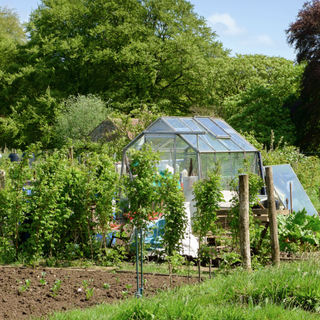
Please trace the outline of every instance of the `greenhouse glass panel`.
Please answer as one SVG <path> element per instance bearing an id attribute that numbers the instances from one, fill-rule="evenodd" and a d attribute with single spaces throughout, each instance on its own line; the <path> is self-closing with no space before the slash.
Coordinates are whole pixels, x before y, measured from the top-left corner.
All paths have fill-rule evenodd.
<path id="1" fill-rule="evenodd" d="M 176 149 L 179 150 L 185 150 L 191 147 L 190 146 L 185 140 L 184 140 L 179 137 L 175 138 L 177 139 L 176 142 Z"/>
<path id="2" fill-rule="evenodd" d="M 199 151 L 202 152 L 214 152 L 213 148 L 212 148 L 206 143 L 205 143 L 203 139 L 200 138 L 205 136 L 200 136 L 199 139 Z"/>
<path id="3" fill-rule="evenodd" d="M 195 148 L 197 148 L 197 135 L 191 135 L 187 134 L 189 135 L 182 135 L 184 139 L 185 139 Z"/>
<path id="4" fill-rule="evenodd" d="M 176 118 L 171 118 L 173 119 L 166 118 L 165 120 L 171 125 L 178 131 L 191 131 L 190 128 L 187 127 L 183 122 Z"/>
<path id="5" fill-rule="evenodd" d="M 142 137 L 138 139 L 138 140 L 134 142 L 132 146 L 130 148 L 136 149 L 137 150 L 141 150 L 142 147 L 145 142 L 145 138 L 143 135 Z"/>
<path id="6" fill-rule="evenodd" d="M 292 186 L 293 210 L 296 212 L 305 208 L 308 215 L 314 215 L 318 216 L 317 210 L 316 210 L 305 191 L 297 177 L 292 168 L 289 164 L 284 165 L 278 165 L 272 166 L 273 171 L 273 175 L 274 185 L 276 191 L 283 204 L 285 205 L 287 199 L 290 199 L 290 182 Z M 290 201 L 289 201 L 289 208 L 291 208 Z"/>
<path id="7" fill-rule="evenodd" d="M 211 134 L 209 133 L 204 136 L 205 135 L 201 135 L 207 143 L 213 147 L 216 151 L 223 151 L 228 152 L 229 150 L 221 143 L 219 142 L 222 141 L 217 139 Z"/>
<path id="8" fill-rule="evenodd" d="M 149 138 L 147 135 L 144 142 L 151 146 L 152 149 L 156 151 L 160 147 L 162 147 L 166 145 L 172 141 L 174 140 L 172 138 L 168 138 L 170 139 L 163 137 L 165 138 L 153 138 L 155 137 Z"/>
<path id="9" fill-rule="evenodd" d="M 232 178 L 233 178 L 239 175 L 239 170 L 244 168 L 244 153 L 231 153 L 230 156 L 231 162 Z"/>
<path id="10" fill-rule="evenodd" d="M 250 171 L 256 174 L 259 174 L 260 172 L 259 167 L 259 163 L 257 155 L 257 153 L 245 153 L 245 157 L 249 164 Z"/>
<path id="11" fill-rule="evenodd" d="M 150 132 L 159 132 L 157 131 L 166 132 L 173 132 L 174 130 L 166 123 L 161 119 L 160 119 L 152 125 L 147 131 Z"/>
<path id="12" fill-rule="evenodd" d="M 236 144 L 231 140 L 229 139 L 221 139 L 218 141 L 224 145 L 231 151 L 237 151 L 241 152 L 244 150 L 242 149 Z"/>
<path id="13" fill-rule="evenodd" d="M 218 163 L 219 161 L 221 168 L 221 175 L 222 185 L 225 190 L 229 190 L 229 186 L 231 179 L 232 181 L 232 176 L 230 160 L 230 154 L 228 153 L 216 153 L 216 159 Z"/>
<path id="14" fill-rule="evenodd" d="M 181 119 L 184 123 L 190 127 L 193 131 L 200 131 L 205 129 L 194 121 L 195 120 L 189 119 Z"/>
<path id="15" fill-rule="evenodd" d="M 215 135 L 221 137 L 229 138 L 229 135 L 217 125 L 212 121 L 208 118 L 196 118 L 197 120 L 198 121 L 204 125 Z"/>
<path id="16" fill-rule="evenodd" d="M 201 177 L 204 179 L 208 177 L 208 172 L 212 171 L 216 166 L 215 155 L 214 153 L 208 153 L 204 154 L 202 153 L 200 157 L 201 163 Z"/>
<path id="17" fill-rule="evenodd" d="M 238 134 L 234 133 L 232 133 L 231 136 L 232 140 L 233 140 L 242 148 L 246 151 L 255 151 L 255 150 L 252 146 L 245 142 L 245 140 L 241 138 Z"/>

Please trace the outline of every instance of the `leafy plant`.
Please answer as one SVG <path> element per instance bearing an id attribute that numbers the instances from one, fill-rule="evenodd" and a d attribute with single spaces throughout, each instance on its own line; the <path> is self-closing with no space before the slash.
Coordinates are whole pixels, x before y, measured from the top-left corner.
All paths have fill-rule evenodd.
<path id="1" fill-rule="evenodd" d="M 217 220 L 217 216 L 216 211 L 220 208 L 218 203 L 223 201 L 222 187 L 220 173 L 220 165 L 216 164 L 212 171 L 207 173 L 207 178 L 200 180 L 194 184 L 193 191 L 194 199 L 192 200 L 196 202 L 196 211 L 194 215 L 193 222 L 193 231 L 199 235 L 199 242 L 200 244 L 198 254 L 200 258 L 202 255 L 202 247 L 201 245 L 204 237 L 210 232 L 214 235 L 216 234 L 218 228 L 215 222 Z"/>
<path id="2" fill-rule="evenodd" d="M 21 293 L 28 290 L 31 283 L 31 281 L 32 280 L 28 279 L 26 280 L 25 281 L 26 285 L 21 286 L 19 289 L 19 293 Z"/>
<path id="3" fill-rule="evenodd" d="M 94 288 L 89 288 L 91 289 L 87 288 L 86 291 L 86 300 L 91 300 L 89 299 L 93 296 L 94 292 Z"/>
<path id="4" fill-rule="evenodd" d="M 309 243 L 310 245 L 309 250 L 313 248 L 314 250 L 319 247 L 320 241 L 320 219 L 317 217 L 308 215 L 305 209 L 298 211 L 286 216 L 282 215 L 277 215 L 278 225 L 279 243 L 281 251 L 293 252 L 297 252 L 299 248 L 305 243 Z"/>
<path id="5" fill-rule="evenodd" d="M 47 281 L 45 279 L 41 278 L 42 279 L 39 279 L 40 284 L 43 286 L 47 284 Z"/>
<path id="6" fill-rule="evenodd" d="M 51 289 L 53 293 L 50 295 L 55 298 L 56 297 L 58 292 L 61 288 L 61 285 L 62 281 L 58 279 L 54 282 L 54 283 L 53 287 Z"/>

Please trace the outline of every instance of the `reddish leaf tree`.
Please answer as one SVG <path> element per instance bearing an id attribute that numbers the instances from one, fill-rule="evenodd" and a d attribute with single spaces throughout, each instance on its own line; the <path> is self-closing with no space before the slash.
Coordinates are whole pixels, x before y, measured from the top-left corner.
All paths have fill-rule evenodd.
<path id="1" fill-rule="evenodd" d="M 301 87 L 300 101 L 296 102 L 292 109 L 292 116 L 298 130 L 298 142 L 302 148 L 312 150 L 319 149 L 320 141 L 320 0 L 312 0 L 305 3 L 299 13 L 295 22 L 291 23 L 289 27 L 286 31 L 288 43 L 296 49 L 298 63 L 306 63 L 306 67 L 303 76 Z"/>

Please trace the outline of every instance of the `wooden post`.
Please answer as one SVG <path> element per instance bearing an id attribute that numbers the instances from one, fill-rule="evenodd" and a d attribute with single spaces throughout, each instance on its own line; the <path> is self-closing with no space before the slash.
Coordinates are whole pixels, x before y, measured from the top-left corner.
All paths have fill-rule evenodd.
<path id="1" fill-rule="evenodd" d="M 250 246 L 249 223 L 249 184 L 248 175 L 239 175 L 239 199 L 240 205 L 239 216 L 240 248 L 243 265 L 246 270 L 251 270 L 251 261 Z"/>
<path id="2" fill-rule="evenodd" d="M 271 246 L 272 260 L 273 264 L 277 265 L 280 263 L 280 259 L 279 242 L 278 237 L 277 216 L 275 202 L 275 197 L 273 179 L 273 174 L 272 167 L 266 167 L 266 182 L 267 186 L 268 206 L 268 212 L 270 231 L 271 242 Z"/>
<path id="3" fill-rule="evenodd" d="M 4 189 L 5 187 L 5 172 L 4 170 L 0 170 L 0 189 Z"/>

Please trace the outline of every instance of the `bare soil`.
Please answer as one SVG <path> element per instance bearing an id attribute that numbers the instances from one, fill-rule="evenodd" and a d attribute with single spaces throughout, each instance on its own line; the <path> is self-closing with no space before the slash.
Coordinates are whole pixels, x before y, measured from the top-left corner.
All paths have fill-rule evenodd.
<path id="1" fill-rule="evenodd" d="M 0 267 L 0 319 L 27 319 L 40 317 L 44 317 L 54 311 L 59 311 L 68 310 L 76 308 L 85 308 L 103 303 L 111 303 L 117 300 L 124 299 L 122 291 L 129 291 L 128 297 L 132 297 L 136 291 L 136 275 L 133 273 L 111 273 L 104 270 L 59 269 L 53 268 L 42 268 L 38 269 L 22 268 Z M 144 296 L 149 296 L 155 294 L 159 289 L 164 290 L 170 288 L 170 280 L 168 276 L 152 275 L 145 275 L 146 282 L 144 286 Z M 180 277 L 174 276 L 172 279 L 172 287 L 179 286 L 190 283 L 194 283 L 198 280 L 194 278 Z M 61 287 L 54 298 L 52 289 L 54 284 L 57 279 L 62 280 Z M 94 293 L 92 297 L 87 299 L 85 290 L 94 288 Z M 22 286 L 24 286 L 27 279 L 30 279 L 30 285 L 27 290 L 21 291 Z M 48 284 L 41 285 L 42 272 L 46 273 L 44 278 Z M 103 289 L 105 283 L 110 285 L 110 289 Z M 84 281 L 88 281 L 89 285 L 85 289 Z M 128 290 L 127 285 L 133 286 Z"/>

